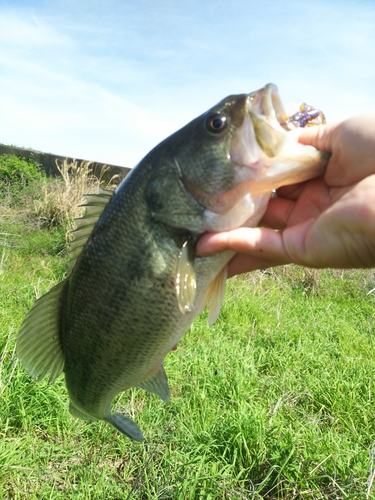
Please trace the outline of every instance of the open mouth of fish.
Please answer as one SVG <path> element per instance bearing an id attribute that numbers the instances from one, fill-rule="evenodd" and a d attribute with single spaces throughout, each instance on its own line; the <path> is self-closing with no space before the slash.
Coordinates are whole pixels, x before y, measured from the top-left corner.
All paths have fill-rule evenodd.
<path id="1" fill-rule="evenodd" d="M 237 132 L 231 144 L 231 157 L 234 162 L 239 165 L 248 166 L 256 169 L 260 158 L 259 150 L 253 155 L 251 155 L 251 146 L 255 139 L 257 144 L 268 158 L 274 158 L 280 154 L 290 134 L 290 132 L 301 127 L 325 123 L 325 118 L 323 113 L 313 107 L 306 104 L 302 104 L 298 112 L 290 116 L 286 112 L 280 98 L 277 86 L 275 84 L 269 83 L 263 89 L 250 93 L 247 99 L 247 113 L 242 126 Z"/>
<path id="2" fill-rule="evenodd" d="M 326 122 L 323 112 L 305 103 L 302 104 L 297 112 L 292 115 L 288 115 L 285 110 L 280 98 L 277 85 L 270 83 L 260 90 L 249 94 L 248 101 L 249 112 L 254 120 L 260 119 L 276 129 L 280 127 L 287 132 L 296 128 L 314 125 L 325 124 Z"/>

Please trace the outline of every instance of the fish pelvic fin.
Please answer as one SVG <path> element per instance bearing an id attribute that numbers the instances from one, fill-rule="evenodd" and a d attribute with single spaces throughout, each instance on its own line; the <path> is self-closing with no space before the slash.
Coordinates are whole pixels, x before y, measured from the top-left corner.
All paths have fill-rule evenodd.
<path id="1" fill-rule="evenodd" d="M 127 436 L 136 441 L 143 441 L 144 437 L 141 431 L 136 423 L 129 418 L 119 414 L 114 414 L 105 419 L 109 423 L 123 434 Z"/>
<path id="2" fill-rule="evenodd" d="M 49 382 L 50 384 L 62 373 L 64 366 L 64 358 L 60 340 L 60 315 L 59 313 L 61 301 L 61 297 L 65 280 L 54 287 L 46 294 L 39 298 L 26 316 L 19 333 L 16 344 L 16 353 L 18 358 L 26 370 L 33 378 L 40 379 L 50 373 Z"/>
<path id="3" fill-rule="evenodd" d="M 67 276 L 70 275 L 75 265 L 77 258 L 81 253 L 88 239 L 91 234 L 96 223 L 114 195 L 114 190 L 100 189 L 99 194 L 90 194 L 84 195 L 85 203 L 81 206 L 85 208 L 84 215 L 80 218 L 75 219 L 76 229 L 70 233 L 72 239 L 70 243 L 70 260 L 68 263 Z"/>
<path id="4" fill-rule="evenodd" d="M 209 303 L 208 320 L 209 325 L 213 325 L 217 319 L 219 315 L 225 291 L 225 287 L 227 278 L 228 270 L 228 266 L 225 266 L 211 283 L 208 288 L 205 295 L 204 302 L 205 304 Z"/>
<path id="5" fill-rule="evenodd" d="M 147 379 L 138 385 L 137 387 L 141 388 L 151 393 L 158 395 L 162 401 L 166 402 L 170 401 L 170 392 L 168 384 L 167 376 L 162 365 L 160 368 Z"/>

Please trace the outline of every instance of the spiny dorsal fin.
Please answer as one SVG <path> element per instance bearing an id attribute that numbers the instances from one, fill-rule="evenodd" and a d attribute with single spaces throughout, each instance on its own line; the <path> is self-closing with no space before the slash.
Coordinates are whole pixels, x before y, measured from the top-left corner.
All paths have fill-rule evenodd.
<path id="1" fill-rule="evenodd" d="M 228 267 L 226 265 L 211 283 L 208 288 L 205 295 L 204 302 L 205 304 L 209 303 L 208 321 L 211 326 L 217 319 L 219 315 L 225 291 L 225 286 L 226 284 Z"/>
<path id="2" fill-rule="evenodd" d="M 196 294 L 196 275 L 194 263 L 193 249 L 192 251 L 190 240 L 186 240 L 180 252 L 177 264 L 175 282 L 175 287 L 179 310 L 183 315 L 191 311 L 194 305 Z"/>
<path id="3" fill-rule="evenodd" d="M 77 259 L 81 252 L 93 229 L 93 228 L 114 194 L 114 190 L 100 189 L 99 194 L 90 194 L 84 195 L 85 202 L 82 206 L 85 210 L 84 214 L 81 218 L 75 219 L 76 229 L 71 232 L 72 240 L 70 244 L 70 255 L 71 259 L 68 263 L 67 276 L 71 274 Z"/>
<path id="4" fill-rule="evenodd" d="M 167 402 L 170 400 L 170 394 L 167 377 L 162 365 L 151 377 L 144 381 L 140 384 L 138 384 L 138 387 L 148 391 L 159 396 L 162 401 Z"/>
<path id="5" fill-rule="evenodd" d="M 64 359 L 60 341 L 59 329 L 60 325 L 60 311 L 61 294 L 66 281 L 63 281 L 50 290 L 47 294 L 43 295 L 34 305 L 27 315 L 21 327 L 17 342 L 16 352 L 19 359 L 28 373 L 34 378 L 41 379 L 47 374 L 50 373 L 49 383 L 51 383 L 62 373 L 64 365 Z"/>

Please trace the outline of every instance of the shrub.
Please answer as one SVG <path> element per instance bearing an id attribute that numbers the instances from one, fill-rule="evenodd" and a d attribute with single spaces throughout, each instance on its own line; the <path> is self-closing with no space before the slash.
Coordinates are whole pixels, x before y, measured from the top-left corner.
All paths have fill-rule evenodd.
<path id="1" fill-rule="evenodd" d="M 22 186 L 31 182 L 42 179 L 43 175 L 39 169 L 39 165 L 35 163 L 34 156 L 30 155 L 29 161 L 11 154 L 8 154 L 0 156 L 0 188 L 7 186 Z"/>
<path id="2" fill-rule="evenodd" d="M 34 196 L 36 189 L 45 178 L 44 173 L 39 170 L 39 166 L 35 161 L 32 154 L 28 160 L 13 155 L 7 154 L 0 156 L 0 201 L 3 207 L 7 206 L 12 207 L 24 204 L 25 198 L 30 196 Z"/>

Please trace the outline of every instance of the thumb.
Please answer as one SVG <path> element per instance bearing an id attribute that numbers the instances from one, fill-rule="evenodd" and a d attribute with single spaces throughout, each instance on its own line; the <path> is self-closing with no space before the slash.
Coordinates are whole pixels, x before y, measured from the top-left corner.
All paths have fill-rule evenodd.
<path id="1" fill-rule="evenodd" d="M 332 151 L 334 136 L 335 132 L 337 128 L 337 125 L 322 125 L 318 126 L 305 128 L 302 133 L 299 135 L 298 140 L 301 144 L 308 145 L 312 146 L 321 151 L 333 152 Z"/>

